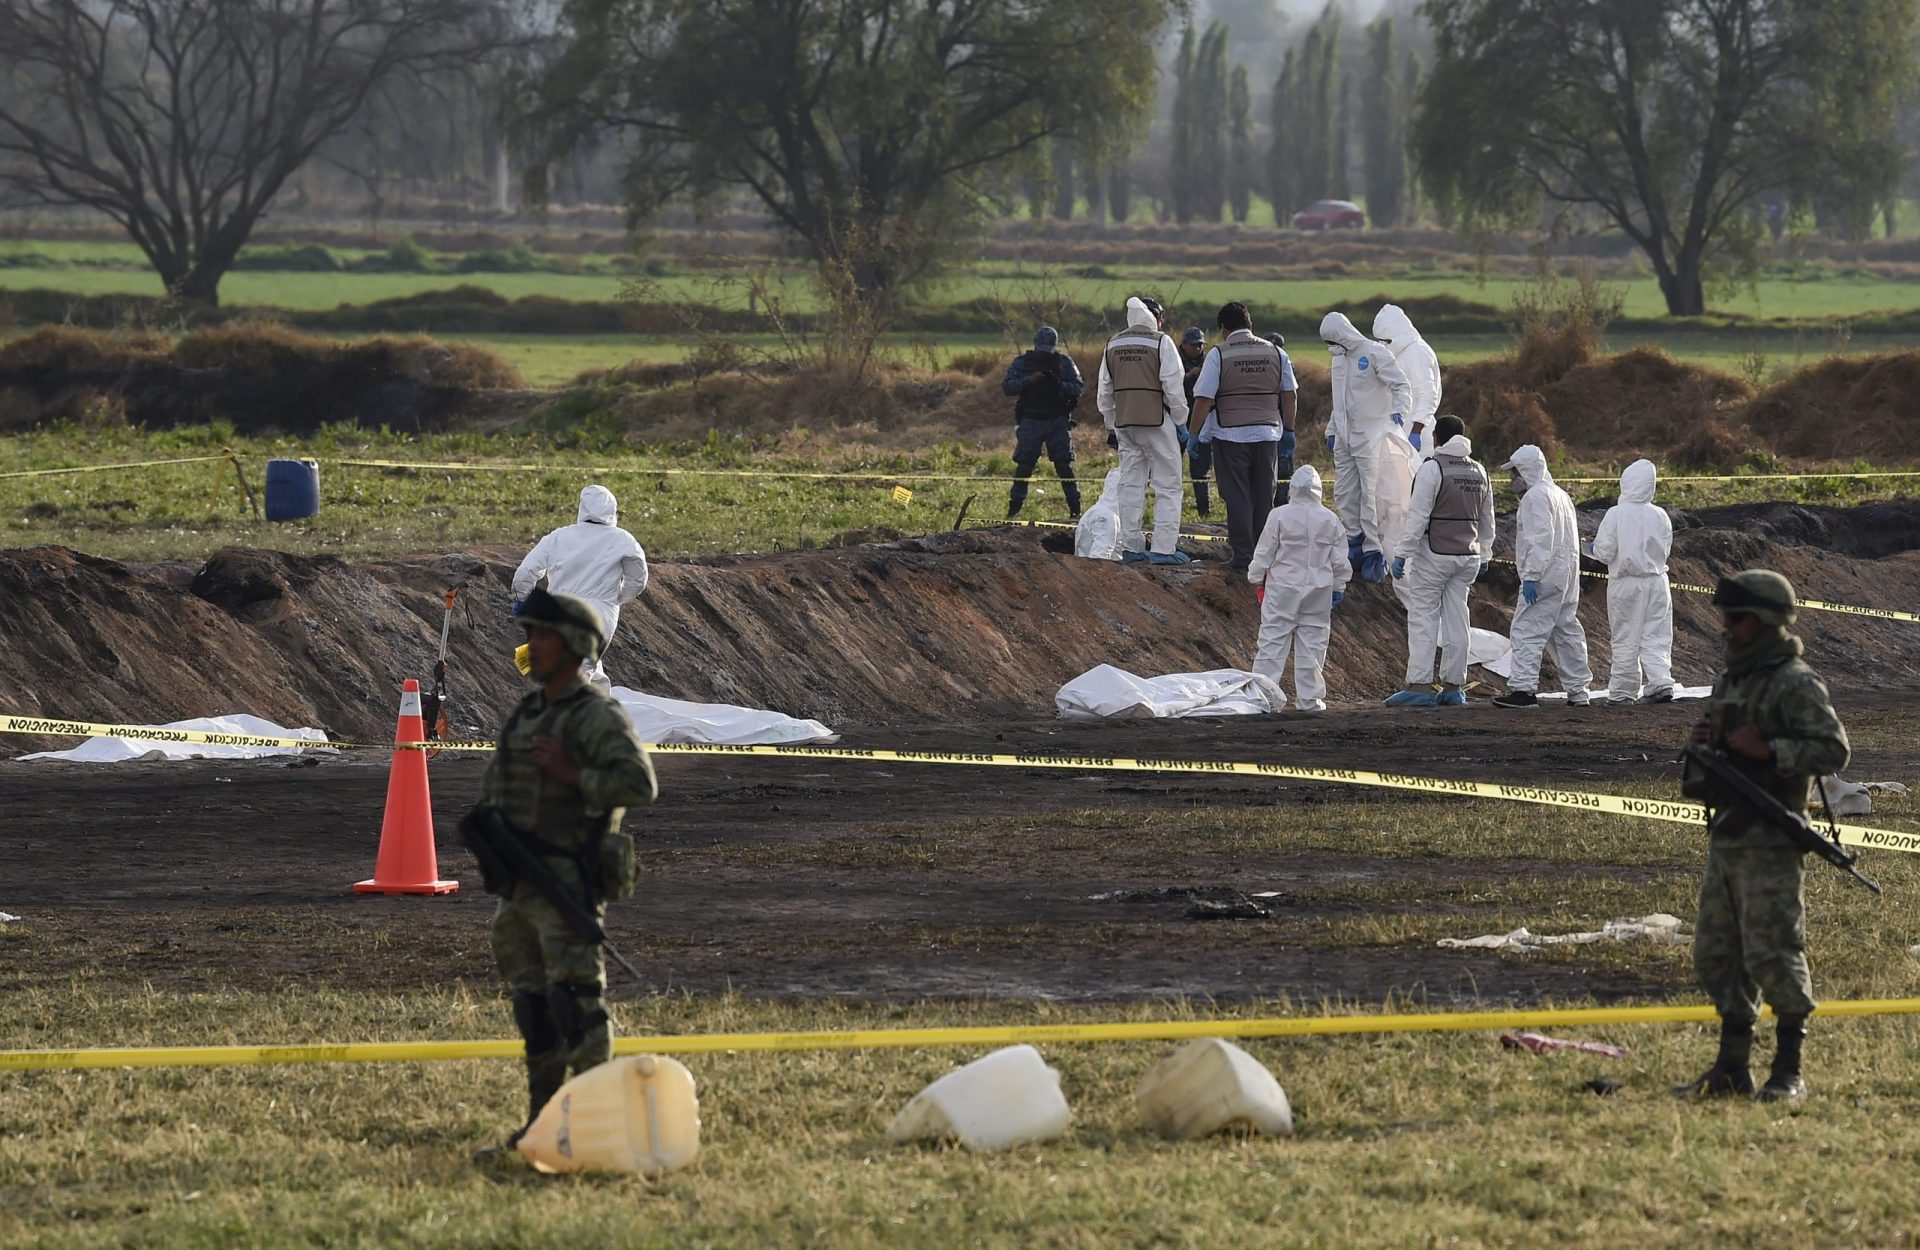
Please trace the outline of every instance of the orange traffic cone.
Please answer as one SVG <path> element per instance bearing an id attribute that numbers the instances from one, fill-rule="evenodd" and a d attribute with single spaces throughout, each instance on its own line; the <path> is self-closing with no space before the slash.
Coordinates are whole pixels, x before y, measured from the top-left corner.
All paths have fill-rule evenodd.
<path id="1" fill-rule="evenodd" d="M 355 893 L 400 894 L 442 894 L 457 891 L 458 882 L 437 879 L 437 864 L 425 752 L 417 749 L 397 749 L 393 754 L 375 877 L 355 884 Z M 404 684 L 396 737 L 397 744 L 422 743 L 425 739 L 419 683 L 409 678 Z"/>

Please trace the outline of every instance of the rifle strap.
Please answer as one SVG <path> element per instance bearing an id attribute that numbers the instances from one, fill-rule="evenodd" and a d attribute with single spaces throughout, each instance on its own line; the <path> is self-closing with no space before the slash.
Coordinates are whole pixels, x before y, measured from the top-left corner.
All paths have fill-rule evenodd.
<path id="1" fill-rule="evenodd" d="M 1841 845 L 1836 816 L 1824 786 L 1824 775 L 1815 773 L 1815 782 L 1829 826 L 1829 838 L 1837 846 Z"/>

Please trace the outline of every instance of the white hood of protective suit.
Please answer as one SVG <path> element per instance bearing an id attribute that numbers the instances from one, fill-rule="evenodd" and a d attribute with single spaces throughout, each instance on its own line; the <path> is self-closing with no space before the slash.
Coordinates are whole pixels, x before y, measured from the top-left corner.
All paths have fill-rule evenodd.
<path id="1" fill-rule="evenodd" d="M 1324 490 L 1321 476 L 1314 466 L 1308 464 L 1297 467 L 1290 480 L 1289 500 L 1302 499 L 1315 504 L 1324 504 Z"/>
<path id="2" fill-rule="evenodd" d="M 1397 353 L 1403 352 L 1407 343 L 1422 338 L 1408 316 L 1400 306 L 1391 303 L 1382 306 L 1376 314 L 1372 326 L 1373 337 L 1392 346 Z"/>
<path id="3" fill-rule="evenodd" d="M 1131 327 L 1145 328 L 1150 330 L 1157 328 L 1157 321 L 1140 297 L 1130 297 L 1126 304 L 1127 324 Z"/>
<path id="4" fill-rule="evenodd" d="M 1529 489 L 1544 483 L 1551 484 L 1553 480 L 1549 471 L 1544 453 L 1536 445 L 1522 445 L 1515 451 L 1508 462 L 1501 467 L 1517 470 Z"/>
<path id="5" fill-rule="evenodd" d="M 1592 547 L 1594 556 L 1607 565 L 1613 578 L 1667 576 L 1672 538 L 1672 523 L 1665 511 L 1653 503 L 1658 473 L 1652 462 L 1644 459 L 1632 463 L 1622 474 L 1620 500 L 1603 518 Z M 1670 650 L 1670 623 L 1665 628 Z M 1610 596 L 1618 583 L 1609 584 Z"/>
<path id="6" fill-rule="evenodd" d="M 1320 335 L 1324 343 L 1340 346 L 1349 352 L 1361 351 L 1370 342 L 1343 313 L 1331 312 L 1324 317 L 1320 327 Z"/>
<path id="7" fill-rule="evenodd" d="M 581 491 L 576 523 L 552 531 L 539 541 L 517 568 L 512 583 L 512 598 L 523 601 L 544 576 L 550 592 L 576 595 L 589 601 L 603 615 L 610 644 L 618 622 L 620 605 L 638 596 L 646 586 L 649 574 L 644 551 L 632 535 L 617 525 L 617 502 L 613 493 L 601 485 L 592 485 Z"/>
<path id="8" fill-rule="evenodd" d="M 1314 466 L 1302 465 L 1291 475 L 1289 503 L 1270 511 L 1247 572 L 1249 582 L 1267 587 L 1266 615 L 1289 612 L 1303 593 L 1345 587 L 1354 571 L 1347 557 L 1345 527 L 1335 512 L 1323 505 L 1323 481 Z"/>
<path id="9" fill-rule="evenodd" d="M 1541 450 L 1535 445 L 1522 445 L 1504 467 L 1516 469 L 1528 488 L 1517 511 L 1515 553 L 1521 581 L 1539 581 L 1542 594 L 1578 593 L 1578 537 L 1577 517 L 1569 495 L 1554 483 Z"/>
<path id="10" fill-rule="evenodd" d="M 1652 503 L 1657 483 L 1657 468 L 1650 460 L 1640 459 L 1628 466 L 1621 476 L 1619 502 L 1623 504 L 1643 505 Z"/>
<path id="11" fill-rule="evenodd" d="M 577 521 L 583 523 L 595 523 L 610 526 L 617 525 L 617 500 L 610 490 L 601 485 L 590 485 L 582 490 L 579 500 Z"/>

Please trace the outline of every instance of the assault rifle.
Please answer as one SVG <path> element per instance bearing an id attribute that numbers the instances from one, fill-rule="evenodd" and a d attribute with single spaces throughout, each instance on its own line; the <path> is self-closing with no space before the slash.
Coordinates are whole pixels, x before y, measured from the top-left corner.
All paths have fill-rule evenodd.
<path id="1" fill-rule="evenodd" d="M 459 825 L 460 836 L 480 867 L 484 887 L 489 894 L 510 895 L 517 882 L 527 882 L 550 902 L 579 937 L 604 948 L 609 956 L 638 981 L 642 976 L 612 944 L 597 917 L 552 870 L 496 808 L 485 804 L 474 807 Z"/>
<path id="2" fill-rule="evenodd" d="M 1793 811 L 1767 790 L 1726 753 L 1689 743 L 1683 750 L 1683 759 L 1688 768 L 1682 782 L 1682 793 L 1703 803 L 1711 810 L 1738 807 L 1749 809 L 1760 821 L 1787 834 L 1802 850 L 1813 853 L 1879 895 L 1882 887 L 1856 869 L 1857 856 L 1844 851 L 1836 836 L 1831 840 L 1820 833 L 1802 813 Z"/>

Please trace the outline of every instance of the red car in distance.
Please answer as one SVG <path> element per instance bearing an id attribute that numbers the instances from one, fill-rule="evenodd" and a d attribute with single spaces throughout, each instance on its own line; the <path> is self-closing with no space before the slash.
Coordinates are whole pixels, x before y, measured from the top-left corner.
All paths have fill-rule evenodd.
<path id="1" fill-rule="evenodd" d="M 1365 213 L 1355 203 L 1339 200 L 1320 200 L 1293 215 L 1292 222 L 1294 228 L 1301 230 L 1314 230 L 1363 228 L 1367 225 Z"/>

